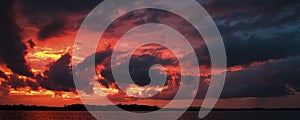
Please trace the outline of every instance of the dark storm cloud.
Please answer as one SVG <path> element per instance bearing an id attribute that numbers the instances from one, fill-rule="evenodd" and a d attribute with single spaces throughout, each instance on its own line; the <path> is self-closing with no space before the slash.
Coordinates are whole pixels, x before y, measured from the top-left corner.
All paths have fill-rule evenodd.
<path id="1" fill-rule="evenodd" d="M 219 29 L 223 37 L 224 42 L 227 54 L 228 62 L 228 66 L 243 65 L 247 65 L 257 61 L 265 61 L 271 59 L 280 59 L 300 55 L 299 27 L 300 17 L 300 5 L 299 1 L 293 0 L 285 1 L 287 0 L 269 0 L 263 1 L 259 0 L 243 1 L 212 0 L 206 2 L 200 1 L 216 22 Z"/>
<path id="2" fill-rule="evenodd" d="M 194 51 L 196 55 L 198 60 L 198 64 L 199 66 L 203 65 L 206 66 L 210 66 L 211 64 L 211 60 L 208 49 L 206 45 L 201 45 L 201 46 L 194 49 Z M 183 60 L 190 60 L 188 59 L 192 57 L 187 57 Z M 190 53 L 188 54 L 186 55 L 189 56 L 190 56 L 194 53 Z M 195 63 L 193 63 L 193 65 L 198 65 Z"/>
<path id="3" fill-rule="evenodd" d="M 242 65 L 248 65 L 252 63 L 253 62 L 261 61 L 265 61 L 271 59 L 280 59 L 300 55 L 300 42 L 299 38 L 300 36 L 298 33 L 300 32 L 299 30 L 287 33 L 278 33 L 272 37 L 270 38 L 260 38 L 254 35 L 250 36 L 247 40 L 241 40 L 240 38 L 236 37 L 231 37 L 225 42 L 227 53 L 228 62 L 229 66 Z M 225 39 L 228 37 L 224 37 Z"/>
<path id="4" fill-rule="evenodd" d="M 28 86 L 33 90 L 38 90 L 39 85 L 35 82 L 28 80 L 26 82 L 27 86 Z"/>
<path id="5" fill-rule="evenodd" d="M 129 72 L 134 82 L 138 85 L 143 86 L 148 85 L 151 81 L 151 79 L 149 75 L 149 71 L 151 66 L 157 64 L 161 65 L 165 67 L 170 66 L 174 66 L 174 67 L 179 65 L 179 63 L 176 58 L 169 58 L 163 59 L 165 58 L 160 58 L 160 55 L 158 55 L 163 53 L 157 53 L 156 55 L 154 54 L 148 55 L 150 54 L 138 55 L 132 56 L 129 63 Z M 164 75 L 160 74 L 160 70 L 156 70 L 152 72 L 156 73 L 155 74 L 155 76 L 160 78 Z M 170 78 L 170 75 L 167 76 Z M 161 77 L 159 77 L 160 75 Z"/>
<path id="6" fill-rule="evenodd" d="M 200 2 L 204 0 L 198 0 L 204 7 L 209 13 L 215 17 L 225 17 L 232 16 L 230 17 L 248 15 L 248 17 L 254 17 L 259 14 L 269 15 L 273 15 L 277 14 L 281 12 L 285 9 L 296 8 L 296 6 L 292 6 L 299 4 L 297 0 L 288 0 L 290 1 L 282 0 L 266 0 L 262 1 L 258 0 L 247 1 L 231 0 L 210 0 L 206 2 Z"/>
<path id="7" fill-rule="evenodd" d="M 112 54 L 112 50 L 108 48 L 105 50 L 100 52 L 96 52 L 96 53 L 85 58 L 84 61 L 83 61 L 77 65 L 77 67 L 79 70 L 83 70 L 83 69 L 91 67 L 95 67 L 96 66 L 92 66 L 93 61 L 95 61 L 93 62 L 97 65 L 98 64 L 102 64 L 105 60 L 106 58 L 110 58 Z M 93 59 L 93 55 L 95 58 Z"/>
<path id="8" fill-rule="evenodd" d="M 39 87 L 37 83 L 32 81 L 27 78 L 25 79 L 19 78 L 19 75 L 18 74 L 8 75 L 10 76 L 5 75 L 1 70 L 0 72 L 0 78 L 6 79 L 4 80 L 6 81 L 2 81 L 0 86 L 0 90 L 3 92 L 0 92 L 3 95 L 8 95 L 9 91 L 10 91 L 9 89 L 10 87 L 15 89 L 19 88 L 23 88 L 27 86 L 31 88 L 33 90 L 38 90 L 38 86 Z"/>
<path id="9" fill-rule="evenodd" d="M 32 0 L 29 0 L 25 1 L 19 1 L 19 6 L 18 4 L 20 14 L 23 16 L 27 19 L 29 25 L 38 27 L 40 29 L 38 33 L 38 36 L 39 40 L 45 40 L 49 38 L 55 37 L 59 37 L 60 35 L 64 34 L 68 31 L 74 31 L 78 29 L 80 24 L 83 20 L 86 15 L 97 5 L 103 1 L 104 0 L 75 0 L 77 1 L 71 0 L 46 0 L 40 1 Z"/>
<path id="10" fill-rule="evenodd" d="M 149 23 L 160 23 L 162 20 L 163 19 L 171 17 L 173 14 L 170 13 L 165 11 L 156 9 L 152 9 L 148 8 L 149 9 L 141 9 L 129 12 L 121 16 L 112 23 L 111 24 L 108 29 L 111 34 L 122 34 L 123 32 L 127 32 L 125 28 L 129 28 L 144 24 Z M 120 30 L 124 30 L 125 31 L 120 31 Z"/>
<path id="11" fill-rule="evenodd" d="M 197 78 L 197 77 L 189 75 L 182 75 L 182 77 L 179 73 L 175 73 L 169 76 L 168 76 L 167 80 L 170 80 L 168 81 L 176 84 L 169 84 L 167 88 L 163 89 L 162 91 L 155 95 L 150 98 L 155 99 L 157 99 L 162 100 L 160 99 L 167 100 L 172 100 L 177 93 L 180 86 L 181 87 L 182 87 L 181 90 L 182 95 L 177 96 L 178 99 L 185 99 L 189 98 L 194 99 L 195 95 L 194 98 L 192 95 L 194 91 L 198 91 L 196 95 L 196 98 L 204 98 L 207 92 L 207 90 L 209 86 L 207 82 L 205 80 L 210 78 L 210 76 L 201 76 Z M 195 84 L 199 84 L 198 89 L 198 90 L 190 86 L 194 86 Z M 184 79 L 185 79 L 185 81 L 181 81 L 181 77 Z M 172 78 L 172 76 L 177 76 L 174 78 Z M 181 86 L 182 85 L 184 85 L 184 87 Z M 181 84 L 180 82 L 181 82 L 183 83 Z"/>
<path id="12" fill-rule="evenodd" d="M 296 58 L 291 58 L 274 62 L 270 62 L 260 65 L 249 68 L 241 71 L 233 72 L 227 72 L 227 80 L 224 87 L 223 96 L 226 97 L 267 97 L 278 96 L 289 95 L 291 88 L 295 89 L 300 92 L 300 84 L 299 79 L 300 79 L 299 75 L 300 71 L 299 67 L 300 65 L 300 57 L 294 57 Z"/>
<path id="13" fill-rule="evenodd" d="M 6 79 L 7 81 L 8 77 L 7 74 L 6 76 L 4 72 L 0 71 L 0 78 Z"/>
<path id="14" fill-rule="evenodd" d="M 99 52 L 94 53 L 94 54 L 87 57 L 80 63 L 76 66 L 75 66 L 73 70 L 76 74 L 76 77 L 75 75 L 78 84 L 76 85 L 77 89 L 82 90 L 87 93 L 93 93 L 92 86 L 90 83 L 91 81 L 95 80 L 94 77 L 95 77 L 93 72 L 92 69 L 95 69 L 96 66 L 95 65 L 104 64 L 107 66 L 108 66 L 107 59 L 111 57 L 112 51 L 109 47 L 106 50 Z M 102 81 L 98 80 L 101 84 L 107 87 L 110 87 L 107 85 L 111 84 L 107 81 Z M 91 61 L 94 61 L 95 64 L 93 67 L 92 63 L 94 63 Z M 96 58 L 94 59 L 93 59 L 93 55 Z"/>
<path id="15" fill-rule="evenodd" d="M 282 96 L 292 94 L 299 90 L 299 85 L 297 73 L 300 72 L 298 69 L 299 64 L 300 46 L 299 34 L 300 10 L 300 3 L 294 0 L 288 1 L 281 0 L 263 1 L 254 0 L 250 1 L 233 1 L 214 0 L 210 1 L 200 1 L 213 18 L 217 25 L 222 35 L 226 49 L 228 66 L 244 65 L 247 68 L 242 71 L 228 72 L 223 92 L 221 98 L 242 97 L 263 97 Z M 198 57 L 200 64 L 203 63 L 208 64 L 210 59 L 204 46 L 195 49 L 196 53 L 204 54 L 205 56 Z M 204 81 L 200 81 L 200 88 L 198 91 L 198 98 L 204 98 L 208 85 Z M 264 62 L 264 64 L 256 66 L 248 66 L 254 62 Z"/>
<path id="16" fill-rule="evenodd" d="M 14 9 L 15 5 L 15 0 L 4 0 L 0 2 L 0 17 L 1 15 L 0 24 L 0 63 L 6 64 L 8 68 L 9 68 L 14 72 L 23 75 L 32 77 L 33 75 L 28 66 L 24 58 L 26 54 L 26 46 L 22 41 L 21 34 L 20 36 L 21 28 L 16 24 L 15 11 Z"/>
<path id="17" fill-rule="evenodd" d="M 44 40 L 48 38 L 54 37 L 58 37 L 64 35 L 66 30 L 67 29 L 62 21 L 52 21 L 51 23 L 41 28 L 38 33 L 38 39 L 40 40 Z"/>
<path id="18" fill-rule="evenodd" d="M 43 13 L 47 13 L 49 14 L 43 17 L 47 18 L 45 17 L 51 17 L 52 19 L 56 19 L 53 17 L 57 14 L 68 13 L 72 14 L 83 13 L 89 12 L 91 10 L 97 5 L 103 1 L 104 0 L 75 0 L 77 1 L 69 0 L 48 0 L 40 1 L 32 0 L 29 0 L 25 1 L 19 1 L 20 12 L 25 15 L 32 16 L 35 14 L 36 15 L 40 15 L 41 17 Z M 38 21 L 37 19 L 35 22 Z"/>
<path id="19" fill-rule="evenodd" d="M 122 37 L 123 33 L 124 34 L 130 29 L 139 25 L 145 24 L 148 23 L 158 23 L 162 17 L 163 16 L 167 15 L 166 12 L 156 12 L 151 9 L 140 9 L 142 10 L 137 10 L 129 12 L 121 16 L 112 22 L 106 30 L 104 37 L 109 38 L 113 37 L 118 38 Z M 154 14 L 155 13 L 157 14 Z"/>
<path id="20" fill-rule="evenodd" d="M 236 98 L 247 97 L 272 97 L 289 95 L 293 95 L 296 91 L 300 92 L 300 83 L 299 79 L 300 79 L 299 75 L 300 71 L 299 67 L 300 65 L 300 57 L 294 57 L 286 59 L 271 62 L 267 62 L 260 65 L 252 66 L 240 71 L 231 71 L 227 72 L 227 75 L 224 87 L 220 98 L 231 98 L 238 97 Z M 208 84 L 203 81 L 200 81 L 199 88 L 197 96 L 199 98 L 204 98 L 208 87 Z"/>
<path id="21" fill-rule="evenodd" d="M 100 84 L 107 88 L 111 87 L 109 85 L 113 82 L 110 82 L 106 80 L 97 80 Z"/>
<path id="22" fill-rule="evenodd" d="M 71 55 L 69 54 L 65 54 L 59 59 L 57 61 L 50 64 L 48 70 L 47 69 L 44 73 L 45 77 L 41 75 L 37 75 L 36 79 L 37 79 L 38 84 L 42 87 L 49 90 L 60 91 L 74 91 L 75 89 L 74 80 L 73 82 L 73 77 L 70 64 L 71 60 Z"/>
<path id="23" fill-rule="evenodd" d="M 187 21 L 183 18 L 173 13 L 167 11 L 149 8 L 147 9 L 142 9 L 129 12 L 121 16 L 112 23 L 107 29 L 103 35 L 103 36 L 108 38 L 113 37 L 117 39 L 119 39 L 125 33 L 129 30 L 137 26 L 149 23 L 157 23 L 164 24 L 174 29 L 178 32 L 182 34 L 191 44 L 195 51 L 198 58 L 198 61 L 200 65 L 205 65 L 209 66 L 210 64 L 210 59 L 208 50 L 201 36 L 193 26 Z M 189 60 L 187 59 L 191 57 L 186 57 L 184 58 L 188 58 L 184 60 Z M 192 55 L 193 54 L 188 54 L 188 56 Z"/>
<path id="24" fill-rule="evenodd" d="M 10 88 L 18 89 L 16 88 L 21 88 L 26 86 L 26 84 L 23 80 L 19 79 L 17 75 L 15 75 L 11 76 L 12 77 L 8 80 L 8 84 L 12 87 Z"/>
<path id="25" fill-rule="evenodd" d="M 111 23 L 109 27 L 107 28 L 106 33 L 105 35 L 104 33 L 104 37 L 114 37 L 119 38 L 125 33 L 129 30 L 137 26 L 149 23 L 158 23 L 166 25 L 171 27 L 182 34 L 187 40 L 192 41 L 196 39 L 203 43 L 201 36 L 196 30 L 190 23 L 180 16 L 176 14 L 163 10 L 151 8 L 147 8 L 145 9 L 141 9 L 132 11 L 125 14 L 121 16 Z"/>
<path id="26" fill-rule="evenodd" d="M 6 85 L 12 86 L 10 87 L 15 89 L 19 88 L 23 88 L 27 86 L 31 88 L 33 90 L 38 90 L 38 85 L 37 83 L 30 80 L 28 78 L 24 79 L 19 78 L 19 76 L 15 74 L 11 76 L 10 76 L 8 80 L 8 84 Z"/>
<path id="27" fill-rule="evenodd" d="M 92 87 L 92 85 L 90 85 L 90 78 L 86 77 L 82 79 L 77 78 L 75 79 L 79 82 L 75 89 L 74 77 L 77 77 L 77 74 L 73 75 L 71 63 L 71 58 L 72 56 L 68 53 L 63 55 L 62 54 L 61 58 L 54 62 L 48 65 L 48 69 L 41 74 L 36 75 L 35 79 L 37 80 L 37 83 L 35 83 L 28 81 L 27 84 L 29 86 L 33 89 L 37 89 L 39 86 L 45 89 L 59 92 L 60 91 L 72 92 L 76 92 L 76 89 L 84 92 L 89 94 L 93 92 Z M 74 73 L 80 69 L 76 69 L 75 68 Z M 81 74 L 83 73 L 78 73 Z"/>

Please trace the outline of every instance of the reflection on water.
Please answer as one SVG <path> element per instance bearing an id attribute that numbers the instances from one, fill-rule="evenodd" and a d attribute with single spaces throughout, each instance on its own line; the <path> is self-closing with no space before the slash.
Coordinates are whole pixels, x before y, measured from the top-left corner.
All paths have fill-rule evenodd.
<path id="1" fill-rule="evenodd" d="M 92 120 L 94 119 L 88 112 L 84 111 L 1 111 L 0 114 L 0 120 L 38 120 L 84 120 L 89 119 L 87 120 Z"/>
<path id="2" fill-rule="evenodd" d="M 213 111 L 204 119 L 206 120 L 300 120 L 300 111 Z M 92 120 L 96 119 L 88 112 L 84 111 L 0 111 L 0 120 Z M 117 119 L 117 115 L 113 112 L 106 111 L 104 112 L 96 111 L 97 117 L 98 117 L 102 120 L 112 120 Z M 193 120 L 198 119 L 197 116 L 197 112 L 189 111 L 180 118 L 180 120 Z M 176 114 L 179 112 L 173 111 L 166 111 L 160 116 L 163 116 L 165 120 L 168 120 L 169 117 Z M 137 118 L 123 118 L 121 119 L 139 120 L 143 118 L 139 118 L 135 117 Z M 155 120 L 156 115 L 154 116 L 150 119 Z M 119 115 L 125 113 L 119 112 L 118 112 Z"/>

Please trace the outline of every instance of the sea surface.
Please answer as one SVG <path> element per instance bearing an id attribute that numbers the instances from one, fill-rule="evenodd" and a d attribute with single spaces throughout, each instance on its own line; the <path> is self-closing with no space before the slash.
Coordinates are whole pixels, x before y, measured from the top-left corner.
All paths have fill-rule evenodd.
<path id="1" fill-rule="evenodd" d="M 213 111 L 203 120 L 300 120 L 300 111 Z M 0 111 L 0 120 L 92 120 L 96 119 L 88 112 L 86 111 Z M 100 111 L 102 112 L 98 111 L 97 112 L 93 112 L 101 119 L 99 120 L 109 120 L 120 119 L 120 117 L 118 114 L 117 116 L 115 112 L 104 111 L 106 112 Z M 181 116 L 180 120 L 196 120 L 198 119 L 197 114 L 199 112 L 193 111 L 188 111 L 182 116 Z M 165 111 L 159 116 L 163 116 L 163 120 L 166 120 L 179 113 L 176 111 Z M 128 120 L 140 120 L 143 118 L 135 117 L 127 117 L 125 116 L 121 119 Z M 151 119 L 153 120 L 157 120 L 157 119 L 154 115 Z M 118 113 L 122 115 L 122 112 Z"/>

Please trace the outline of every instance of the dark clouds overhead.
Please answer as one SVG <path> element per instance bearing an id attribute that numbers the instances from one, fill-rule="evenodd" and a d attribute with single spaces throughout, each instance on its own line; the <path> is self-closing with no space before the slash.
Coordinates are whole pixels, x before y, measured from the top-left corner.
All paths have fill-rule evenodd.
<path id="1" fill-rule="evenodd" d="M 65 27 L 65 23 L 64 23 L 61 21 L 52 21 L 50 24 L 46 25 L 39 30 L 38 35 L 38 39 L 40 40 L 44 40 L 48 38 L 54 37 L 58 37 L 62 36 L 67 32 L 65 32 L 67 28 Z"/>
<path id="2" fill-rule="evenodd" d="M 0 71 L 0 78 L 6 79 L 7 81 L 8 78 L 5 74 L 4 72 Z"/>
<path id="3" fill-rule="evenodd" d="M 42 87 L 49 90 L 60 91 L 75 91 L 75 86 L 74 84 L 73 77 L 70 64 L 71 60 L 71 55 L 69 54 L 64 54 L 60 59 L 55 62 L 50 64 L 48 70 L 47 69 L 44 73 L 45 77 L 41 75 L 38 75 L 37 78 L 37 83 Z"/>
<path id="4" fill-rule="evenodd" d="M 23 75 L 32 77 L 33 75 L 28 66 L 24 58 L 26 54 L 26 45 L 22 42 L 22 38 L 20 34 L 21 33 L 21 29 L 16 23 L 15 5 L 16 1 L 14 0 L 2 0 L 0 3 L 0 17 L 1 15 L 0 24 L 0 63 L 4 64 L 14 72 Z"/>
<path id="5" fill-rule="evenodd" d="M 300 79 L 299 75 L 300 71 L 299 67 L 300 65 L 300 57 L 291 57 L 293 58 L 284 59 L 276 61 L 268 62 L 258 65 L 249 67 L 243 70 L 237 71 L 231 71 L 227 72 L 227 75 L 224 87 L 220 98 L 232 98 L 253 97 L 274 97 L 279 96 L 294 95 L 295 93 L 300 91 L 300 84 L 299 79 Z M 203 79 L 207 79 L 209 77 L 206 77 L 201 80 L 199 84 L 200 85 L 198 91 L 197 98 L 204 98 L 208 87 L 208 85 Z"/>
<path id="6" fill-rule="evenodd" d="M 272 9 L 271 6 L 278 5 L 274 11 L 256 11 L 251 9 L 258 9 L 255 5 L 247 4 L 252 8 L 247 10 L 247 7 L 238 7 L 234 8 L 226 7 L 227 4 L 232 5 L 234 4 L 242 6 L 247 3 L 246 1 L 239 3 L 228 3 L 221 7 L 207 10 L 212 12 L 215 20 L 216 20 L 224 41 L 226 49 L 228 66 L 232 66 L 241 65 L 246 66 L 246 69 L 240 71 L 228 72 L 224 88 L 221 96 L 222 98 L 243 97 L 270 97 L 290 95 L 295 94 L 296 91 L 299 92 L 299 79 L 298 75 L 300 71 L 298 70 L 299 64 L 300 47 L 299 30 L 299 3 L 291 2 L 284 2 L 283 0 L 281 6 L 275 1 L 270 1 L 266 3 L 271 5 L 264 9 Z M 203 99 L 206 89 L 202 90 L 199 90 L 198 97 Z M 248 66 L 255 62 L 264 62 L 264 64 L 256 66 Z M 228 14 L 214 13 L 215 9 L 219 11 L 224 11 Z M 202 88 L 206 88 L 209 86 L 201 82 Z M 243 10 L 236 10 L 238 9 L 245 9 Z"/>
<path id="7" fill-rule="evenodd" d="M 295 89 L 296 91 L 300 92 L 300 83 L 299 79 L 300 79 L 299 75 L 300 71 L 299 67 L 300 65 L 300 57 L 295 57 L 282 60 L 271 62 L 266 63 L 261 65 L 253 66 L 241 71 L 233 72 L 228 72 L 226 81 L 225 86 L 223 92 L 223 97 L 265 97 L 282 96 L 291 94 L 291 90 Z"/>
<path id="8" fill-rule="evenodd" d="M 41 40 L 45 40 L 49 38 L 56 37 L 58 37 L 62 35 L 67 33 L 69 31 L 76 31 L 79 27 L 85 16 L 97 5 L 103 1 L 104 0 L 75 0 L 77 1 L 71 0 L 45 0 L 41 1 L 31 0 L 24 1 L 20 0 L 18 5 L 20 14 L 26 18 L 30 26 L 34 26 L 38 28 L 39 28 L 38 35 L 38 39 Z"/>
<path id="9" fill-rule="evenodd" d="M 299 84 L 297 74 L 299 73 L 298 69 L 299 65 L 297 61 L 300 55 L 300 41 L 299 37 L 300 19 L 300 2 L 295 0 L 285 1 L 287 0 L 270 0 L 262 1 L 258 0 L 244 1 L 237 1 L 215 0 L 205 1 L 199 0 L 199 1 L 214 19 L 222 35 L 226 50 L 228 66 L 230 67 L 240 65 L 245 66 L 245 69 L 240 71 L 228 71 L 225 86 L 222 95 L 223 98 L 239 97 L 263 97 L 282 96 L 291 94 L 294 90 L 299 91 Z M 263 64 L 255 66 L 251 66 L 249 65 L 256 62 L 263 62 Z M 203 97 L 206 93 L 199 90 L 199 96 Z M 201 52 L 205 51 L 200 47 L 195 50 L 201 53 Z M 200 82 L 204 89 L 207 85 Z M 205 61 L 210 58 L 202 57 L 205 63 Z"/>
<path id="10" fill-rule="evenodd" d="M 83 70 L 83 69 L 91 67 L 96 67 L 92 65 L 93 62 L 93 60 L 96 65 L 99 64 L 103 64 L 104 61 L 105 63 L 105 59 L 110 58 L 112 54 L 112 49 L 108 48 L 107 49 L 103 51 L 97 52 L 96 53 L 85 58 L 84 61 L 83 61 L 77 65 L 77 67 L 79 70 Z M 94 60 L 93 58 L 94 55 Z"/>
<path id="11" fill-rule="evenodd" d="M 127 32 L 137 26 L 149 23 L 157 23 L 166 25 L 173 28 L 175 30 L 183 35 L 189 42 L 198 41 L 200 44 L 204 42 L 203 41 L 201 36 L 191 24 L 184 18 L 174 13 L 168 11 L 152 8 L 148 8 L 144 9 L 140 9 L 129 12 L 121 16 L 112 22 L 108 28 L 106 30 L 104 35 L 102 36 L 109 38 L 113 37 L 118 39 Z"/>
<path id="12" fill-rule="evenodd" d="M 28 77 L 26 78 L 20 78 L 19 75 L 15 74 L 6 76 L 0 75 L 0 77 L 2 76 L 5 80 L 1 82 L 1 83 L 0 87 L 1 91 L 6 91 L 5 94 L 5 95 L 9 95 L 8 94 L 10 90 L 8 89 L 12 88 L 16 90 L 19 88 L 29 87 L 33 90 L 38 90 L 39 85 L 35 82 L 31 81 Z"/>
<path id="13" fill-rule="evenodd" d="M 228 60 L 228 66 L 244 65 L 248 65 L 254 62 L 261 61 L 266 61 L 270 59 L 280 59 L 300 55 L 299 25 L 300 19 L 300 2 L 296 0 L 267 0 L 263 1 L 259 0 L 243 1 L 237 1 L 215 0 L 205 2 L 200 0 L 200 4 L 202 1 L 203 5 L 211 15 L 215 21 L 223 37 L 226 49 Z"/>
<path id="14" fill-rule="evenodd" d="M 152 66 L 156 64 L 162 65 L 164 67 L 170 66 L 174 66 L 174 67 L 179 65 L 179 63 L 176 58 L 160 58 L 159 52 L 156 54 L 147 54 L 132 56 L 129 63 L 129 72 L 133 80 L 137 85 L 141 86 L 145 86 L 154 81 L 153 79 L 152 81 L 149 75 L 149 74 L 151 67 Z M 160 70 L 157 70 L 153 72 L 157 73 L 155 75 L 155 76 L 161 78 L 163 78 L 163 75 L 160 74 Z M 167 75 L 169 79 L 171 77 L 169 73 L 168 75 Z M 169 72 L 167 68 L 166 70 L 167 74 Z M 161 52 L 160 54 L 162 54 Z M 162 77 L 159 77 L 160 76 Z"/>
<path id="15" fill-rule="evenodd" d="M 76 69 L 72 70 L 71 59 L 72 56 L 68 53 L 63 55 L 62 54 L 61 58 L 54 62 L 48 65 L 48 66 L 47 70 L 43 72 L 43 76 L 42 74 L 38 74 L 36 77 L 37 82 L 36 84 L 41 87 L 46 89 L 51 90 L 58 92 L 60 91 L 71 92 L 76 92 L 76 89 L 84 92 L 89 94 L 93 92 L 92 87 L 93 87 L 90 83 L 90 78 L 85 76 L 85 78 L 81 79 L 77 77 L 76 71 L 80 71 L 80 69 Z M 76 77 L 76 79 L 79 84 L 78 83 L 75 89 L 74 77 Z M 79 74 L 83 73 L 81 72 L 82 73 L 77 73 Z M 84 71 L 83 74 L 85 73 Z"/>
<path id="16" fill-rule="evenodd" d="M 26 85 L 26 83 L 22 80 L 17 77 L 19 76 L 14 75 L 9 79 L 8 83 L 11 87 L 15 89 L 25 87 Z"/>

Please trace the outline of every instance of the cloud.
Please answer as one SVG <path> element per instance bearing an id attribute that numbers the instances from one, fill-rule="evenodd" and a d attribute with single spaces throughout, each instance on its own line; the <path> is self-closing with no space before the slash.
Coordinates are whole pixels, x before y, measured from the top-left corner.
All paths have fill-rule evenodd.
<path id="1" fill-rule="evenodd" d="M 129 63 L 129 72 L 133 80 L 137 85 L 142 86 L 148 85 L 151 81 L 149 74 L 151 66 L 155 65 L 156 64 L 162 65 L 164 67 L 173 66 L 177 66 L 179 63 L 176 58 L 161 58 L 159 54 L 158 52 L 158 54 L 154 55 L 156 54 L 148 55 L 150 54 L 138 55 L 132 56 Z M 161 70 L 154 70 L 153 73 L 154 76 L 159 78 L 163 78 L 164 77 L 164 73 L 160 73 Z M 167 68 L 166 71 L 170 72 Z M 168 77 L 170 78 L 169 74 Z"/>
<path id="2" fill-rule="evenodd" d="M 96 53 L 85 58 L 82 62 L 77 65 L 77 67 L 79 70 L 83 70 L 83 69 L 91 67 L 96 67 L 91 64 L 91 62 L 92 64 L 94 60 L 95 65 L 101 64 L 106 60 L 104 59 L 110 58 L 112 54 L 112 51 L 109 47 L 103 51 L 97 52 Z M 96 59 L 93 59 L 93 55 L 94 57 Z"/>
<path id="3" fill-rule="evenodd" d="M 229 66 L 244 65 L 248 65 L 254 62 L 262 61 L 266 61 L 272 59 L 279 59 L 291 57 L 300 55 L 300 50 L 298 46 L 300 45 L 299 39 L 299 24 L 300 18 L 298 17 L 300 14 L 299 9 L 300 5 L 298 1 L 271 0 L 263 1 L 258 0 L 246 1 L 233 1 L 213 0 L 211 1 L 203 2 L 203 6 L 210 14 L 213 18 L 217 25 L 222 35 L 227 53 L 228 63 Z"/>
<path id="4" fill-rule="evenodd" d="M 7 74 L 6 76 L 4 72 L 0 71 L 0 78 L 6 79 L 7 81 L 8 77 Z"/>
<path id="5" fill-rule="evenodd" d="M 89 94 L 93 93 L 93 88 L 92 90 L 93 85 L 90 84 L 90 79 L 94 77 L 95 76 L 91 76 L 87 77 L 85 74 L 90 72 L 83 71 L 79 71 L 82 69 L 73 69 L 72 71 L 71 58 L 72 56 L 68 53 L 63 55 L 62 54 L 61 58 L 54 62 L 48 65 L 48 69 L 41 74 L 39 74 L 35 77 L 37 81 L 38 86 L 40 86 L 45 89 L 60 92 L 58 91 L 72 92 L 76 92 L 76 89 L 84 92 Z M 74 77 L 76 77 L 76 79 L 78 83 L 75 89 Z M 79 74 L 84 76 L 84 78 L 78 78 Z M 80 68 L 77 66 L 73 68 Z"/>
<path id="6" fill-rule="evenodd" d="M 15 11 L 14 9 L 15 5 L 15 0 L 3 0 L 5 1 L 1 1 L 0 8 L 0 14 L 1 18 L 0 22 L 1 26 L 0 31 L 0 63 L 6 64 L 6 66 L 16 73 L 27 76 L 33 76 L 33 74 L 30 70 L 30 69 L 25 60 L 24 57 L 26 54 L 27 50 L 26 46 L 22 41 L 21 34 L 20 36 L 21 28 L 16 24 Z"/>
<path id="7" fill-rule="evenodd" d="M 3 96 L 7 96 L 9 93 L 9 88 L 7 83 L 8 77 L 9 76 L 5 75 L 5 73 L 1 71 L 0 72 L 0 78 L 3 78 L 5 80 L 3 81 L 4 80 L 0 81 L 0 95 Z"/>
<path id="8" fill-rule="evenodd" d="M 153 55 L 143 55 L 141 56 L 132 56 L 129 65 L 129 73 L 134 83 L 140 86 L 144 86 L 148 85 L 151 81 L 154 82 L 154 85 L 158 85 L 159 83 L 155 84 L 155 80 L 151 80 L 149 73 L 150 68 L 152 65 L 159 64 L 165 67 L 179 65 L 177 64 L 172 64 L 178 62 L 172 58 L 166 59 L 162 59 L 157 56 Z M 108 65 L 105 69 L 100 71 L 100 74 L 105 78 L 98 81 L 103 84 L 103 85 L 107 87 L 111 84 L 115 83 L 115 80 L 112 74 L 111 67 L 109 66 Z M 154 70 L 153 71 L 153 75 L 156 77 L 160 78 L 164 78 L 165 74 L 166 73 L 161 73 L 161 70 L 156 69 Z M 124 75 L 128 72 L 128 68 L 127 70 L 120 69 L 116 69 L 119 74 Z M 170 72 L 171 71 L 166 68 L 167 78 L 165 79 L 170 80 L 171 76 Z M 119 68 L 127 68 L 125 67 L 121 67 L 126 65 L 123 63 L 119 64 L 121 65 L 113 66 Z M 123 80 L 122 82 L 126 84 L 129 84 L 125 82 L 128 80 Z"/>
<path id="9" fill-rule="evenodd" d="M 203 42 L 201 35 L 197 32 L 195 28 L 186 20 L 180 16 L 176 14 L 166 11 L 158 9 L 151 8 L 147 8 L 145 9 L 141 9 L 132 11 L 125 14 L 121 16 L 112 22 L 103 35 L 105 37 L 110 38 L 114 37 L 115 38 L 119 38 L 131 29 L 140 25 L 146 24 L 149 23 L 157 23 L 166 25 L 171 27 L 182 34 L 185 38 L 191 42 L 196 41 L 201 42 L 199 43 Z"/>
<path id="10" fill-rule="evenodd" d="M 3 82 L 8 84 L 3 84 L 3 86 L 9 90 L 9 86 L 15 89 L 19 88 L 30 87 L 32 91 L 33 90 L 38 90 L 39 88 L 40 87 L 44 89 L 51 90 L 57 92 L 63 91 L 68 92 L 76 92 L 76 90 L 73 77 L 71 62 L 71 55 L 67 53 L 67 54 L 62 55 L 61 58 L 54 62 L 49 64 L 44 72 L 36 75 L 32 78 L 36 80 L 37 81 L 31 80 L 27 77 L 24 78 L 19 76 L 18 74 L 14 74 L 8 77 L 9 76 L 2 76 L 1 71 L 0 73 L 0 77 L 7 78 L 7 82 Z M 92 85 L 89 84 L 90 82 L 88 78 L 84 78 L 84 80 L 80 81 L 81 85 L 78 85 L 77 88 L 78 90 L 82 90 L 87 93 L 92 93 Z M 3 75 L 5 75 L 4 72 Z M 76 77 L 76 75 L 73 76 Z M 80 87 L 83 86 L 85 87 Z"/>
<path id="11" fill-rule="evenodd" d="M 60 91 L 67 91 L 67 92 L 71 91 L 75 91 L 75 87 L 73 79 L 73 77 L 70 64 L 71 60 L 71 56 L 70 54 L 66 54 L 61 57 L 61 58 L 54 62 L 50 64 L 48 70 L 47 69 L 44 73 L 43 72 L 44 76 L 40 75 L 37 75 L 36 80 L 37 78 L 37 83 L 42 87 L 49 90 Z"/>
<path id="12" fill-rule="evenodd" d="M 17 89 L 18 88 L 22 88 L 26 86 L 26 83 L 21 79 L 19 79 L 17 75 L 12 75 L 14 76 L 10 76 L 12 77 L 8 80 L 8 84 L 12 87 L 11 88 Z"/>
<path id="13" fill-rule="evenodd" d="M 8 84 L 6 82 L 2 82 L 0 86 L 0 94 L 1 96 L 5 96 L 9 95 L 10 90 L 9 89 Z"/>
<path id="14" fill-rule="evenodd" d="M 14 74 L 8 77 L 10 78 L 6 80 L 8 81 L 4 82 L 6 83 L 5 85 L 8 90 L 9 87 L 7 86 L 9 86 L 14 89 L 17 90 L 17 88 L 19 88 L 30 87 L 32 91 L 33 90 L 38 90 L 38 85 L 37 83 L 32 81 L 28 78 L 20 78 L 20 76 L 16 74 Z"/>
<path id="15" fill-rule="evenodd" d="M 300 69 L 298 69 L 300 57 L 292 57 L 290 58 L 271 62 L 267 62 L 263 64 L 250 67 L 246 69 L 239 71 L 231 72 L 227 72 L 227 76 L 223 92 L 221 96 L 225 98 L 238 97 L 268 97 L 281 96 L 290 95 L 293 89 L 299 92 L 300 88 L 299 75 Z"/>
<path id="16" fill-rule="evenodd" d="M 52 21 L 51 23 L 45 26 L 39 30 L 38 35 L 38 39 L 40 40 L 44 40 L 48 38 L 57 37 L 59 37 L 67 33 L 64 32 L 67 30 L 67 29 L 62 21 Z"/>
<path id="17" fill-rule="evenodd" d="M 37 1 L 33 0 L 32 0 L 25 1 L 17 1 L 19 2 L 18 6 L 20 14 L 26 18 L 29 26 L 34 26 L 38 28 L 39 29 L 38 34 L 38 39 L 41 40 L 45 40 L 54 37 L 58 37 L 62 35 L 64 35 L 68 33 L 68 31 L 76 31 L 79 27 L 85 16 L 97 5 L 103 1 L 104 0 L 79 0 L 75 1 L 71 0 L 60 0 L 58 1 L 54 0 Z"/>

